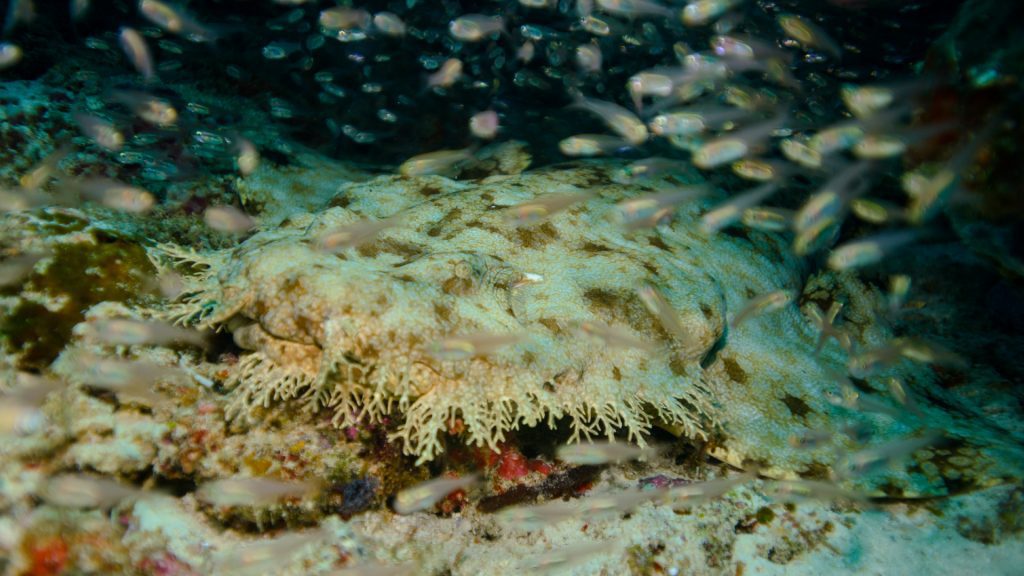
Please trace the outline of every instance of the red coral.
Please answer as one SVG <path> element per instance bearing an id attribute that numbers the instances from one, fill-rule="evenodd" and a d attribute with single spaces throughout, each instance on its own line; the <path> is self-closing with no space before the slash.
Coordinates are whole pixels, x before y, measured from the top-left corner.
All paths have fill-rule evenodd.
<path id="1" fill-rule="evenodd" d="M 511 481 L 518 480 L 530 472 L 527 460 L 515 447 L 502 446 L 502 450 L 498 459 L 497 473 L 499 478 Z"/>
<path id="2" fill-rule="evenodd" d="M 447 496 L 438 503 L 438 508 L 444 516 L 450 516 L 456 512 L 460 511 L 465 507 L 468 502 L 468 498 L 465 490 L 459 489 Z"/>
<path id="3" fill-rule="evenodd" d="M 529 462 L 527 464 L 531 472 L 537 472 L 544 476 L 548 476 L 553 470 L 552 466 L 545 462 L 537 459 L 527 461 Z"/>
<path id="4" fill-rule="evenodd" d="M 57 576 L 63 572 L 67 566 L 69 555 L 68 544 L 58 536 L 34 542 L 29 551 L 31 562 L 29 569 L 24 575 L 28 576 Z"/>
<path id="5" fill-rule="evenodd" d="M 484 458 L 487 467 L 494 467 L 494 479 L 496 488 L 504 485 L 515 484 L 531 473 L 537 473 L 543 476 L 548 476 L 553 470 L 549 464 L 539 459 L 527 459 L 517 447 L 507 444 L 501 444 L 499 452 L 487 452 Z"/>

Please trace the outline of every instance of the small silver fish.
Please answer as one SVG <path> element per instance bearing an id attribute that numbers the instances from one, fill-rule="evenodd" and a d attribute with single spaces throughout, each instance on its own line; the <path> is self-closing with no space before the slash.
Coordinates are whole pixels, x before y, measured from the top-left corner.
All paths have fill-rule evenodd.
<path id="1" fill-rule="evenodd" d="M 153 404 L 162 402 L 166 398 L 154 391 L 153 384 L 160 382 L 191 382 L 190 376 L 177 367 L 163 365 L 141 360 L 125 360 L 105 358 L 81 351 L 73 358 L 74 372 L 69 376 L 72 380 L 87 386 L 107 390 L 120 396 Z"/>
<path id="2" fill-rule="evenodd" d="M 0 212 L 19 212 L 31 210 L 41 207 L 62 203 L 64 199 L 35 190 L 24 189 L 22 188 L 13 190 L 0 188 Z"/>
<path id="3" fill-rule="evenodd" d="M 642 112 L 643 104 L 643 98 L 646 96 L 667 97 L 672 95 L 678 77 L 656 71 L 643 71 L 633 75 L 628 79 L 626 87 L 632 99 L 634 106 L 638 113 Z"/>
<path id="4" fill-rule="evenodd" d="M 233 206 L 227 205 L 209 207 L 204 211 L 203 218 L 204 222 L 212 229 L 229 234 L 242 234 L 250 230 L 256 226 L 256 221 L 243 211 Z"/>
<path id="5" fill-rule="evenodd" d="M 825 156 L 846 150 L 856 146 L 863 141 L 866 135 L 860 122 L 844 122 L 826 128 L 816 133 L 807 141 L 807 145 L 820 155 Z"/>
<path id="6" fill-rule="evenodd" d="M 804 256 L 832 244 L 838 235 L 840 224 L 836 217 L 832 216 L 815 221 L 806 228 L 798 230 L 792 245 L 793 252 L 798 256 Z"/>
<path id="7" fill-rule="evenodd" d="M 920 238 L 920 233 L 914 229 L 882 233 L 847 243 L 835 248 L 828 257 L 828 266 L 832 269 L 838 271 L 848 270 L 873 264 L 880 262 L 886 255 L 894 250 Z"/>
<path id="8" fill-rule="evenodd" d="M 0 42 L 0 70 L 2 70 L 13 66 L 19 62 L 23 56 L 23 51 L 19 46 L 9 42 Z"/>
<path id="9" fill-rule="evenodd" d="M 735 329 L 746 320 L 754 316 L 769 313 L 780 309 L 792 303 L 794 299 L 794 295 L 792 291 L 786 290 L 779 290 L 760 295 L 750 299 L 736 315 L 731 322 L 731 327 Z"/>
<path id="10" fill-rule="evenodd" d="M 516 59 L 525 64 L 530 62 L 533 60 L 535 53 L 535 45 L 531 42 L 524 42 L 516 51 Z"/>
<path id="11" fill-rule="evenodd" d="M 4 395 L 4 400 L 0 405 L 0 440 L 14 436 L 24 436 L 33 434 L 43 429 L 47 422 L 45 415 L 38 407 L 11 400 Z"/>
<path id="12" fill-rule="evenodd" d="M 79 193 L 86 199 L 103 205 L 112 209 L 135 214 L 141 214 L 149 211 L 155 203 L 155 198 L 150 192 L 103 177 L 89 177 L 91 178 L 71 179 L 62 182 L 69 188 Z"/>
<path id="13" fill-rule="evenodd" d="M 674 112 L 655 116 L 649 123 L 649 128 L 652 134 L 663 137 L 676 136 L 686 136 L 700 134 L 708 128 L 703 114 L 692 112 Z"/>
<path id="14" fill-rule="evenodd" d="M 552 500 L 540 504 L 524 506 L 515 506 L 502 509 L 495 516 L 499 523 L 511 529 L 528 531 L 537 530 L 571 518 L 580 516 L 584 507 L 574 501 Z"/>
<path id="15" fill-rule="evenodd" d="M 50 393 L 65 389 L 66 385 L 62 380 L 46 376 L 37 375 L 21 371 L 14 373 L 14 385 L 4 391 L 0 396 L 14 404 L 18 404 L 31 407 L 41 407 Z"/>
<path id="16" fill-rule="evenodd" d="M 612 515 L 616 516 L 633 512 L 640 506 L 648 502 L 655 502 L 664 499 L 668 493 L 668 489 L 662 488 L 649 489 L 631 488 L 600 494 L 591 495 L 577 502 L 578 516 L 586 520 L 595 519 Z"/>
<path id="17" fill-rule="evenodd" d="M 689 82 L 685 81 L 713 83 L 724 80 L 729 74 L 732 66 L 740 66 L 738 61 L 727 62 L 710 54 L 694 52 L 689 54 L 682 59 L 682 63 L 687 73 L 687 77 L 679 79 L 680 86 Z"/>
<path id="18" fill-rule="evenodd" d="M 90 0 L 71 0 L 69 4 L 69 10 L 72 20 L 75 21 L 80 20 L 88 11 L 90 7 Z"/>
<path id="19" fill-rule="evenodd" d="M 679 160 L 659 157 L 652 157 L 633 162 L 625 167 L 616 171 L 612 178 L 617 183 L 628 184 L 655 177 L 661 174 L 665 174 L 685 171 L 686 167 L 685 163 Z"/>
<path id="20" fill-rule="evenodd" d="M 71 153 L 72 147 L 65 143 L 49 154 L 19 179 L 20 186 L 27 191 L 33 191 L 42 188 L 55 174 L 59 169 L 59 163 Z"/>
<path id="21" fill-rule="evenodd" d="M 713 234 L 740 221 L 745 210 L 758 204 L 776 192 L 778 187 L 775 183 L 769 182 L 745 192 L 727 201 L 716 206 L 701 217 L 701 229 L 707 234 Z"/>
<path id="22" fill-rule="evenodd" d="M 12 286 L 21 282 L 31 274 L 37 262 L 48 255 L 44 253 L 26 253 L 8 258 L 0 262 L 0 287 Z"/>
<path id="23" fill-rule="evenodd" d="M 546 196 L 510 207 L 505 210 L 505 220 L 515 226 L 530 226 L 546 220 L 555 214 L 581 202 L 588 200 L 592 196 L 587 193 L 566 193 Z"/>
<path id="24" fill-rule="evenodd" d="M 373 16 L 372 22 L 375 29 L 388 36 L 396 37 L 400 37 L 405 35 L 407 28 L 404 22 L 396 14 L 389 12 L 379 12 Z"/>
<path id="25" fill-rule="evenodd" d="M 438 68 L 436 72 L 427 77 L 427 88 L 433 88 L 437 87 L 444 88 L 449 88 L 461 79 L 463 67 L 462 62 L 459 58 L 449 58 Z"/>
<path id="26" fill-rule="evenodd" d="M 618 16 L 629 18 L 633 18 L 650 16 L 665 17 L 670 17 L 674 15 L 673 10 L 653 0 L 596 0 L 597 6 L 603 11 Z"/>
<path id="27" fill-rule="evenodd" d="M 187 343 L 201 348 L 207 345 L 205 337 L 200 333 L 193 330 L 158 321 L 137 320 L 126 318 L 112 318 L 110 319 L 92 319 L 77 325 L 73 330 L 75 334 L 91 342 L 110 345 L 153 345 L 162 346 L 175 343 Z"/>
<path id="28" fill-rule="evenodd" d="M 841 58 L 843 48 L 822 29 L 805 18 L 791 14 L 784 14 L 777 17 L 777 22 L 787 35 L 805 47 L 815 48 L 821 50 L 835 58 Z"/>
<path id="29" fill-rule="evenodd" d="M 260 161 L 260 155 L 255 145 L 249 140 L 240 136 L 235 138 L 236 144 L 235 149 L 236 153 L 235 162 L 240 174 L 244 177 L 251 175 L 258 168 Z"/>
<path id="30" fill-rule="evenodd" d="M 811 450 L 820 448 L 830 443 L 835 436 L 835 432 L 828 430 L 808 430 L 802 433 L 790 435 L 787 440 L 787 443 L 794 448 L 801 449 Z"/>
<path id="31" fill-rule="evenodd" d="M 649 124 L 652 133 L 659 136 L 680 136 L 695 135 L 730 122 L 749 116 L 749 111 L 738 108 L 710 107 L 702 107 L 694 109 L 690 109 L 656 115 Z"/>
<path id="32" fill-rule="evenodd" d="M 906 301 L 911 285 L 911 277 L 903 274 L 890 276 L 889 291 L 887 298 L 889 313 L 896 313 L 902 309 Z"/>
<path id="33" fill-rule="evenodd" d="M 207 482 L 201 485 L 195 494 L 198 499 L 217 507 L 245 506 L 250 507 L 263 507 L 278 504 L 281 500 L 307 497 L 317 492 L 320 488 L 320 483 L 309 481 L 290 481 L 259 477 L 235 477 Z"/>
<path id="34" fill-rule="evenodd" d="M 567 156 L 580 157 L 589 157 L 614 153 L 631 147 L 630 142 L 622 138 L 608 135 L 596 134 L 580 134 L 563 139 L 559 143 L 559 150 Z"/>
<path id="35" fill-rule="evenodd" d="M 285 573 L 299 552 L 310 546 L 322 544 L 328 537 L 328 533 L 321 529 L 298 533 L 289 533 L 270 539 L 265 539 L 232 546 L 214 552 L 212 559 L 212 569 L 210 573 L 223 574 L 227 576 L 261 576 Z"/>
<path id="36" fill-rule="evenodd" d="M 815 352 L 816 354 L 820 352 L 829 339 L 835 339 L 842 349 L 848 351 L 852 351 L 852 343 L 848 334 L 835 326 L 835 322 L 843 306 L 841 302 L 833 301 L 826 312 L 822 313 L 821 309 L 814 305 L 808 306 L 806 312 L 815 326 L 819 331 L 819 337 L 816 344 Z"/>
<path id="37" fill-rule="evenodd" d="M 764 232 L 778 232 L 787 230 L 791 228 L 793 218 L 795 213 L 791 210 L 776 208 L 759 206 L 745 209 L 740 220 L 742 224 L 752 229 Z"/>
<path id="38" fill-rule="evenodd" d="M 216 40 L 218 36 L 213 30 L 201 24 L 179 7 L 170 5 L 158 0 L 142 0 L 139 4 L 139 12 L 148 20 L 157 26 L 171 33 L 184 36 L 193 41 L 202 42 L 211 42 Z"/>
<path id="39" fill-rule="evenodd" d="M 883 87 L 844 85 L 841 89 L 841 98 L 849 111 L 859 118 L 867 118 L 879 110 L 889 106 L 895 99 L 893 90 Z"/>
<path id="40" fill-rule="evenodd" d="M 845 376 L 837 373 L 833 376 L 840 384 L 841 394 L 837 396 L 829 390 L 824 393 L 827 401 L 835 406 L 844 408 L 848 410 L 879 414 L 883 415 L 894 420 L 901 420 L 903 416 L 902 412 L 890 404 L 870 395 L 860 393 L 853 385 L 851 380 Z"/>
<path id="41" fill-rule="evenodd" d="M 938 344 L 917 337 L 900 337 L 892 340 L 890 344 L 896 348 L 903 357 L 916 362 L 928 364 L 937 364 L 964 368 L 968 364 L 960 355 Z"/>
<path id="42" fill-rule="evenodd" d="M 704 144 L 693 154 L 692 163 L 699 168 L 707 170 L 737 161 L 745 157 L 753 150 L 763 145 L 766 140 L 785 123 L 787 116 L 783 114 L 778 117 L 743 129 L 735 133 L 719 137 Z"/>
<path id="43" fill-rule="evenodd" d="M 822 153 L 810 145 L 810 139 L 803 139 L 794 137 L 785 139 L 780 142 L 779 148 L 783 155 L 789 160 L 803 167 L 813 169 L 818 169 L 822 167 L 823 161 Z"/>
<path id="44" fill-rule="evenodd" d="M 684 8 L 681 14 L 681 20 L 687 26 L 701 26 L 712 22 L 743 1 L 741 0 L 697 0 L 687 4 Z"/>
<path id="45" fill-rule="evenodd" d="M 853 153 L 857 158 L 875 160 L 891 158 L 902 155 L 908 149 L 908 142 L 902 138 L 893 135 L 867 134 L 851 148 Z"/>
<path id="46" fill-rule="evenodd" d="M 505 31 L 504 19 L 499 16 L 490 16 L 479 14 L 469 14 L 458 17 L 449 23 L 449 32 L 453 38 L 466 42 L 478 42 L 487 38 L 493 34 Z"/>
<path id="47" fill-rule="evenodd" d="M 389 228 L 399 225 L 402 220 L 398 217 L 392 217 L 381 220 L 361 220 L 331 229 L 318 235 L 314 241 L 317 250 L 329 253 L 338 253 L 357 246 L 371 239 L 378 234 Z"/>
<path id="48" fill-rule="evenodd" d="M 596 73 L 600 72 L 602 68 L 603 58 L 600 47 L 595 44 L 582 44 L 576 47 L 575 55 L 577 66 L 585 73 Z"/>
<path id="49" fill-rule="evenodd" d="M 737 476 L 684 485 L 678 487 L 670 488 L 665 498 L 675 510 L 684 509 L 703 504 L 709 501 L 719 498 L 735 488 L 757 478 L 757 474 L 753 472 L 745 472 Z"/>
<path id="50" fill-rule="evenodd" d="M 102 118 L 90 114 L 80 113 L 76 113 L 73 117 L 76 123 L 85 135 L 97 145 L 109 151 L 114 152 L 120 150 L 124 143 L 124 136 L 112 123 Z"/>
<path id="51" fill-rule="evenodd" d="M 778 61 L 788 66 L 791 60 L 791 56 L 771 43 L 749 36 L 734 35 L 727 33 L 721 33 L 710 38 L 710 46 L 714 54 L 720 57 L 730 59 Z"/>
<path id="52" fill-rule="evenodd" d="M 155 78 L 154 67 L 152 56 L 147 44 L 141 34 L 133 28 L 127 27 L 122 27 L 119 31 L 119 44 L 133 66 L 147 83 Z"/>
<path id="53" fill-rule="evenodd" d="M 128 90 L 111 90 L 109 94 L 110 99 L 125 105 L 140 118 L 150 124 L 161 127 L 170 127 L 176 124 L 178 117 L 178 113 L 171 103 L 163 99 L 144 92 Z"/>
<path id="54" fill-rule="evenodd" d="M 684 356 L 688 357 L 696 351 L 694 338 L 685 329 L 679 319 L 676 311 L 657 288 L 649 284 L 645 284 L 637 289 L 637 295 L 648 310 L 659 322 L 662 326 L 683 349 Z"/>
<path id="55" fill-rule="evenodd" d="M 365 561 L 353 566 L 344 568 L 325 573 L 324 576 L 414 576 L 422 566 L 419 563 L 409 562 L 397 565 L 391 565 Z"/>
<path id="56" fill-rule="evenodd" d="M 710 42 L 710 46 L 712 50 L 717 56 L 725 58 L 752 59 L 755 57 L 754 49 L 751 44 L 735 37 L 724 35 L 716 35 L 711 38 Z"/>
<path id="57" fill-rule="evenodd" d="M 629 230 L 658 226 L 666 224 L 681 205 L 694 200 L 706 194 L 707 190 L 702 187 L 690 187 L 681 189 L 644 195 L 619 202 L 616 207 L 623 226 Z"/>
<path id="58" fill-rule="evenodd" d="M 326 9 L 320 12 L 318 22 L 322 28 L 332 31 L 340 31 L 356 29 L 367 29 L 372 21 L 370 13 L 363 9 L 344 7 L 346 6 L 337 6 L 332 8 Z"/>
<path id="59" fill-rule="evenodd" d="M 846 456 L 840 463 L 839 468 L 842 476 L 847 478 L 869 474 L 878 469 L 879 465 L 891 464 L 909 457 L 918 451 L 939 443 L 945 437 L 942 432 L 934 430 L 926 430 L 919 436 L 894 441 L 869 448 Z"/>
<path id="60" fill-rule="evenodd" d="M 798 232 L 802 232 L 826 220 L 838 220 L 850 201 L 858 196 L 866 189 L 865 182 L 865 176 L 873 166 L 871 163 L 863 161 L 848 166 L 840 170 L 817 191 L 808 198 L 798 211 L 794 220 L 794 227 Z"/>
<path id="61" fill-rule="evenodd" d="M 592 542 L 583 542 L 557 548 L 533 555 L 518 564 L 516 568 L 526 574 L 545 576 L 553 574 L 564 574 L 567 569 L 579 566 L 596 556 L 604 554 L 618 553 L 613 542 L 607 541 L 594 541 Z"/>
<path id="62" fill-rule="evenodd" d="M 1001 115 L 997 114 L 991 119 L 964 145 L 936 173 L 927 177 L 919 173 L 916 178 L 904 180 L 905 188 L 912 200 L 906 211 L 910 221 L 916 225 L 926 221 L 936 214 L 943 205 L 959 186 L 962 174 L 969 166 L 980 149 L 990 141 L 994 133 L 1001 125 Z M 906 189 L 907 183 L 916 183 L 917 189 Z"/>
<path id="63" fill-rule="evenodd" d="M 583 443 L 564 445 L 557 448 L 556 457 L 563 462 L 573 465 L 601 465 L 639 459 L 647 459 L 655 456 L 661 451 L 661 447 L 642 447 L 620 442 L 589 442 Z"/>
<path id="64" fill-rule="evenodd" d="M 497 134 L 500 127 L 498 113 L 492 110 L 486 110 L 473 115 L 470 119 L 469 125 L 471 133 L 478 138 L 487 139 L 493 139 Z"/>
<path id="65" fill-rule="evenodd" d="M 428 344 L 425 348 L 426 353 L 439 361 L 458 361 L 491 354 L 502 348 L 521 342 L 526 336 L 522 333 L 499 334 L 481 333 L 458 335 L 448 337 Z"/>
<path id="66" fill-rule="evenodd" d="M 596 115 L 613 131 L 632 145 L 638 145 L 643 143 L 647 140 L 649 135 L 646 125 L 630 111 L 614 103 L 585 97 L 580 94 L 575 94 L 575 102 L 570 106 L 581 108 Z"/>
<path id="67" fill-rule="evenodd" d="M 580 20 L 580 26 L 586 31 L 597 36 L 605 37 L 612 34 L 612 27 L 607 18 L 602 18 L 591 14 L 583 17 Z"/>
<path id="68" fill-rule="evenodd" d="M 479 481 L 479 476 L 475 474 L 452 478 L 436 478 L 401 491 L 396 495 L 393 504 L 393 509 L 397 514 L 406 515 L 431 508 L 437 503 L 455 491 L 469 489 Z"/>
<path id="69" fill-rule="evenodd" d="M 636 337 L 627 329 L 606 325 L 593 321 L 580 321 L 574 323 L 573 328 L 577 331 L 585 335 L 599 340 L 609 347 L 616 348 L 631 348 L 650 353 L 657 350 L 657 346 L 651 343 Z"/>
<path id="70" fill-rule="evenodd" d="M 440 150 L 415 156 L 405 161 L 399 168 L 399 173 L 404 176 L 409 177 L 451 173 L 456 165 L 471 158 L 473 153 L 471 148 L 453 150 Z"/>
<path id="71" fill-rule="evenodd" d="M 18 24 L 28 24 L 35 20 L 36 16 L 36 10 L 34 0 L 9 0 L 8 5 L 6 19 L 2 31 L 3 35 L 8 35 Z"/>
<path id="72" fill-rule="evenodd" d="M 905 387 L 900 379 L 895 377 L 889 377 L 886 382 L 888 392 L 898 403 L 906 407 L 911 400 L 911 398 L 907 392 Z"/>
<path id="73" fill-rule="evenodd" d="M 765 494 L 773 501 L 779 503 L 798 503 L 813 500 L 832 502 L 840 501 L 864 504 L 869 502 L 869 498 L 861 493 L 845 489 L 831 482 L 818 480 L 796 479 L 792 480 L 776 480 L 769 483 L 765 486 Z"/>
<path id="74" fill-rule="evenodd" d="M 912 223 L 919 224 L 932 214 L 936 212 L 935 207 L 939 206 L 942 202 L 958 184 L 960 177 L 958 173 L 945 167 L 929 177 L 919 173 L 908 173 L 903 180 L 904 187 L 911 199 L 910 205 L 907 209 L 907 215 Z"/>
<path id="75" fill-rule="evenodd" d="M 43 486 L 40 495 L 47 503 L 56 506 L 70 508 L 87 508 L 110 509 L 125 501 L 132 501 L 159 494 L 154 492 L 147 492 L 120 483 L 112 479 L 83 474 L 61 474 L 48 479 Z"/>
<path id="76" fill-rule="evenodd" d="M 900 337 L 893 339 L 884 345 L 868 349 L 851 356 L 848 360 L 848 368 L 852 376 L 864 378 L 873 374 L 904 359 L 926 364 L 938 364 L 964 368 L 968 364 L 957 354 L 943 347 L 919 338 Z"/>
<path id="77" fill-rule="evenodd" d="M 854 198 L 850 203 L 850 210 L 857 217 L 866 222 L 874 224 L 884 224 L 898 221 L 906 218 L 905 210 L 903 207 L 884 201 L 871 198 L 862 198 Z"/>
<path id="78" fill-rule="evenodd" d="M 174 300 L 184 292 L 186 288 L 184 279 L 181 275 L 171 271 L 165 271 L 152 278 L 148 278 L 145 284 L 146 288 L 150 291 L 158 292 L 164 298 L 168 300 Z"/>

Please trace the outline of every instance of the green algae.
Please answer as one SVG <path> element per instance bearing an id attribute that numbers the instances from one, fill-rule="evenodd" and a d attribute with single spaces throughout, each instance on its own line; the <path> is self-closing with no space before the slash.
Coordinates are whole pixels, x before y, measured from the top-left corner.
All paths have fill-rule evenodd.
<path id="1" fill-rule="evenodd" d="M 775 513 L 770 507 L 764 506 L 756 510 L 755 517 L 759 524 L 767 524 L 772 522 L 775 518 Z"/>
<path id="2" fill-rule="evenodd" d="M 24 286 L 24 290 L 41 294 L 60 303 L 59 308 L 51 309 L 37 302 L 23 299 L 0 322 L 0 331 L 6 338 L 8 347 L 18 354 L 18 369 L 28 370 L 45 368 L 56 358 L 70 339 L 74 325 L 82 321 L 84 312 L 90 307 L 104 301 L 135 303 L 140 301 L 145 291 L 145 280 L 156 273 L 141 246 L 97 234 L 97 244 L 85 243 L 58 244 L 54 249 L 52 260 L 43 270 L 34 272 Z"/>
<path id="3" fill-rule="evenodd" d="M 637 545 L 631 546 L 626 549 L 627 563 L 630 575 L 642 575 L 663 573 L 664 569 L 658 561 L 658 557 L 666 548 L 665 544 L 659 541 L 655 541 L 645 546 Z"/>

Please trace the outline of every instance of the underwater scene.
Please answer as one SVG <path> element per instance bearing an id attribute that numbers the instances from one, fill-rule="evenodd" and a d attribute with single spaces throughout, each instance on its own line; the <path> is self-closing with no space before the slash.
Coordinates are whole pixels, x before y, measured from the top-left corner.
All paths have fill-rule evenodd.
<path id="1" fill-rule="evenodd" d="M 1024 575 L 1024 86 L 1024 2 L 987 0 L 9 0 L 0 6 L 0 573 L 11 576 L 132 575 L 144 576 L 787 575 Z"/>

